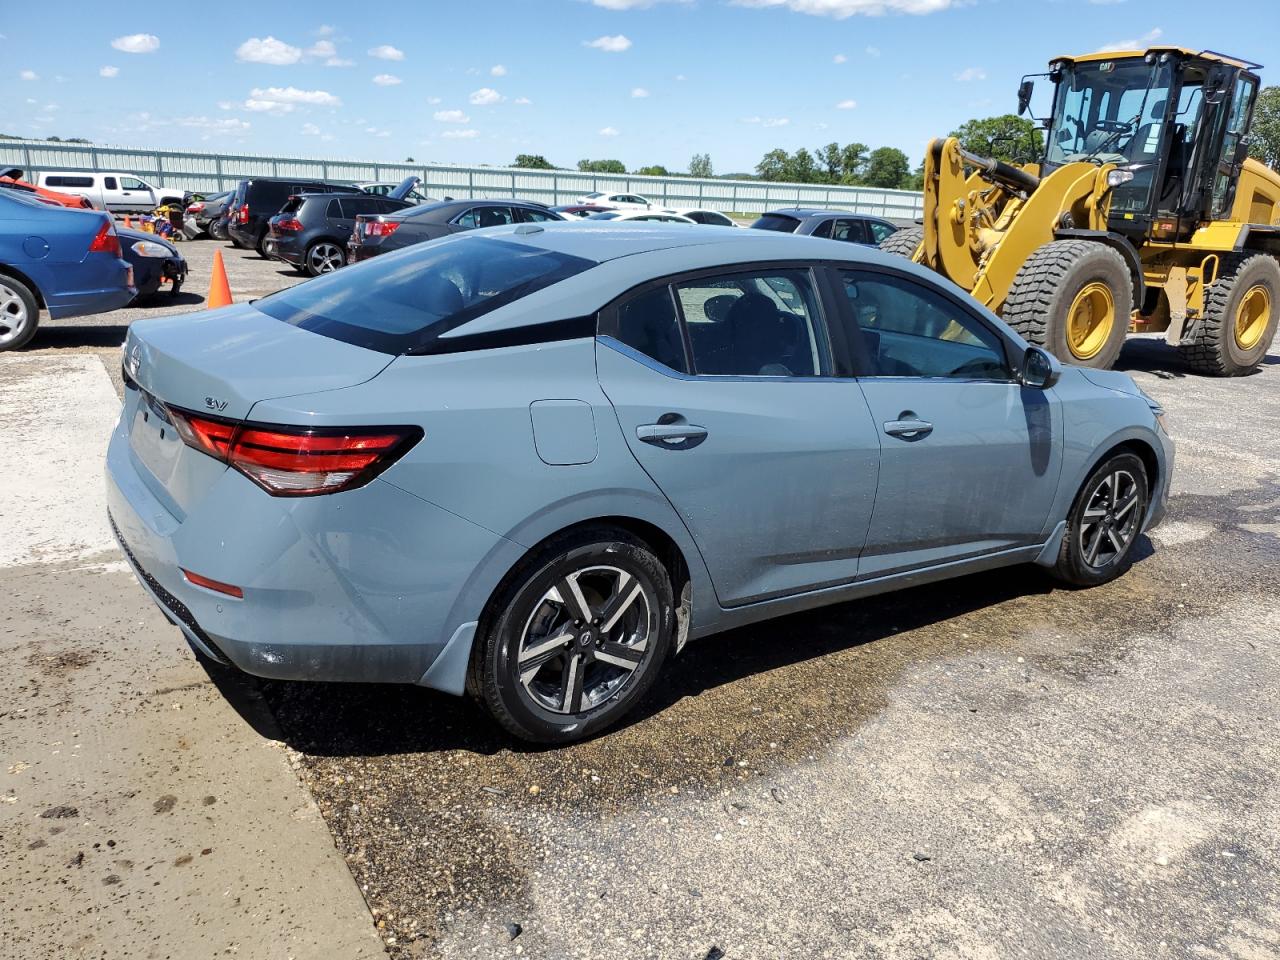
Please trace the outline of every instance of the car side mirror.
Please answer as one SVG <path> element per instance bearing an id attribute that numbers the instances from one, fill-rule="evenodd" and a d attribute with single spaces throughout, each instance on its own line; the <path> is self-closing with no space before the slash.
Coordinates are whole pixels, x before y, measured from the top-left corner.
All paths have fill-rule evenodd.
<path id="1" fill-rule="evenodd" d="M 1040 347 L 1031 346 L 1024 352 L 1020 377 L 1021 383 L 1025 386 L 1037 389 L 1049 389 L 1057 383 L 1061 375 L 1062 369 L 1059 360 Z"/>
<path id="2" fill-rule="evenodd" d="M 1017 111 L 1020 116 L 1026 113 L 1029 107 L 1034 87 L 1034 82 L 1028 79 L 1022 81 L 1018 88 L 1017 99 Z"/>

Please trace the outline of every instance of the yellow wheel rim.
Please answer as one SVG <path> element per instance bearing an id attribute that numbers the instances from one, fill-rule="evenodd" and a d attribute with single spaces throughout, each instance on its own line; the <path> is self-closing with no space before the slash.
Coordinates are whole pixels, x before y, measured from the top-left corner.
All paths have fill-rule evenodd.
<path id="1" fill-rule="evenodd" d="M 1252 348 L 1258 343 L 1269 323 L 1272 306 L 1270 291 L 1266 286 L 1259 284 L 1247 290 L 1241 300 L 1236 312 L 1235 325 L 1235 338 L 1239 347 L 1246 350 Z"/>
<path id="2" fill-rule="evenodd" d="M 1092 282 L 1083 287 L 1075 297 L 1068 313 L 1067 336 L 1068 347 L 1075 358 L 1086 361 L 1097 355 L 1108 341 L 1115 323 L 1115 305 L 1113 296 L 1108 286 L 1100 282 Z"/>

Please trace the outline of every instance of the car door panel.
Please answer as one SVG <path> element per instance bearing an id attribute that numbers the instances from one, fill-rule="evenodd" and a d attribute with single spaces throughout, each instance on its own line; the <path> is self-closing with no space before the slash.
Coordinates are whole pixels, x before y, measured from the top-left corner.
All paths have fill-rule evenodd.
<path id="1" fill-rule="evenodd" d="M 853 580 L 871 516 L 879 457 L 879 443 L 859 386 L 854 380 L 808 379 L 697 378 L 669 373 L 613 339 L 603 338 L 597 350 L 598 374 L 632 453 L 679 513 L 702 553 L 722 606 L 732 606 Z"/>

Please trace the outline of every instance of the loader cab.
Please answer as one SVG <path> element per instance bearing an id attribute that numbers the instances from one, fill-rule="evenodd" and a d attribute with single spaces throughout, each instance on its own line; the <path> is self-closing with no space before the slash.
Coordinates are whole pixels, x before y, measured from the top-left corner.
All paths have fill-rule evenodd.
<path id="1" fill-rule="evenodd" d="M 1042 174 L 1075 160 L 1114 165 L 1108 228 L 1138 243 L 1186 240 L 1202 222 L 1228 216 L 1247 149 L 1245 138 L 1259 86 L 1254 65 L 1220 56 L 1169 48 L 1127 53 L 1104 53 L 1053 62 L 1049 75 L 1055 86 L 1053 112 L 1048 124 Z"/>

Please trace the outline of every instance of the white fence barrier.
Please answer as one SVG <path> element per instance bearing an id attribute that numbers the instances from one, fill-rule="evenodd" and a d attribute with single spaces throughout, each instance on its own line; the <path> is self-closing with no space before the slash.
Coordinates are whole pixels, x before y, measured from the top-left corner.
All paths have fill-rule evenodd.
<path id="1" fill-rule="evenodd" d="M 498 167 L 375 163 L 344 159 L 294 158 L 157 150 L 42 141 L 0 140 L 0 167 L 20 167 L 30 176 L 39 171 L 68 170 L 95 170 L 133 173 L 156 184 L 210 193 L 233 188 L 239 180 L 257 176 L 287 176 L 344 181 L 398 181 L 409 175 L 422 176 L 424 192 L 435 197 L 518 197 L 554 205 L 572 202 L 582 195 L 598 191 L 638 193 L 669 207 L 695 207 L 750 214 L 784 206 L 831 207 L 903 221 L 913 220 L 922 214 L 922 194 L 910 191 L 834 185 L 796 184 L 739 180 L 597 174 Z"/>

